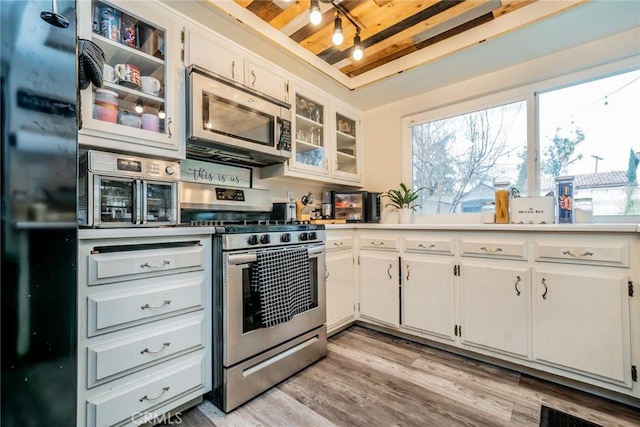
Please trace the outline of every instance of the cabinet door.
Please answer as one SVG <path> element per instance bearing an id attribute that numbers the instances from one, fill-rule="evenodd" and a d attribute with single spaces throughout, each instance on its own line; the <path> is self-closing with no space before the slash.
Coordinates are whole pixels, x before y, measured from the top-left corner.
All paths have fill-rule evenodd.
<path id="1" fill-rule="evenodd" d="M 342 106 L 335 106 L 335 110 L 333 113 L 333 131 L 335 147 L 332 151 L 332 178 L 341 181 L 361 182 L 362 178 L 361 167 L 361 163 L 362 155 L 360 141 L 360 122 L 358 113 Z"/>
<path id="2" fill-rule="evenodd" d="M 78 2 L 78 33 L 80 37 L 94 41 L 105 53 L 105 69 L 102 89 L 92 85 L 81 91 L 81 124 L 79 144 L 114 150 L 179 159 L 184 158 L 184 146 L 180 142 L 180 84 L 182 77 L 182 65 L 180 60 L 181 40 L 181 29 L 176 20 L 163 6 L 155 3 L 153 9 L 140 2 L 111 1 L 109 5 L 96 0 Z"/>
<path id="3" fill-rule="evenodd" d="M 355 280 L 355 268 L 353 262 L 353 253 L 349 250 L 339 250 L 341 251 L 329 252 L 326 256 L 326 294 L 327 316 L 327 324 L 330 332 L 332 327 L 353 319 L 355 314 L 356 285 Z"/>
<path id="4" fill-rule="evenodd" d="M 309 95 L 296 92 L 295 97 L 295 113 L 293 121 L 293 130 L 294 140 L 292 157 L 289 161 L 290 169 L 296 171 L 301 171 L 328 178 L 329 174 L 327 155 L 326 137 L 327 101 L 318 95 Z"/>
<path id="5" fill-rule="evenodd" d="M 397 327 L 399 326 L 399 262 L 397 253 L 379 253 L 363 252 L 359 257 L 359 263 L 360 315 L 369 319 Z"/>
<path id="6" fill-rule="evenodd" d="M 499 266 L 497 262 L 472 262 L 466 261 L 461 266 L 461 314 L 462 342 L 468 345 L 501 352 L 517 357 L 528 358 L 530 353 L 530 275 L 529 268 L 525 266 Z"/>
<path id="7" fill-rule="evenodd" d="M 244 83 L 244 60 L 241 54 L 212 33 L 208 33 L 203 30 L 197 30 L 189 29 L 187 34 L 186 49 L 185 66 L 196 65 L 239 83 Z"/>
<path id="8" fill-rule="evenodd" d="M 631 387 L 630 339 L 628 278 L 623 271 L 610 271 L 611 269 L 593 269 L 588 271 L 583 267 L 579 269 L 551 269 L 535 268 L 533 275 L 533 354 L 536 361 L 560 367 L 607 381 L 626 386 Z"/>
<path id="9" fill-rule="evenodd" d="M 276 73 L 275 69 L 268 69 L 267 66 L 259 65 L 253 61 L 247 59 L 246 64 L 246 69 L 245 84 L 254 89 L 284 102 L 289 103 L 289 85 L 288 80 Z"/>
<path id="10" fill-rule="evenodd" d="M 402 325 L 407 328 L 414 329 L 431 334 L 438 338 L 444 339 L 448 341 L 454 341 L 455 295 L 453 267 L 453 258 L 439 258 L 424 256 L 404 256 L 402 260 Z"/>

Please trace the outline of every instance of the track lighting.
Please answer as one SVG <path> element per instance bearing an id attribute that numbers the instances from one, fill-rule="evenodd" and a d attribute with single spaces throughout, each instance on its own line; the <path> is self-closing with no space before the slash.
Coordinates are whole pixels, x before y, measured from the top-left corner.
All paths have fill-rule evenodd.
<path id="1" fill-rule="evenodd" d="M 137 100 L 134 108 L 136 113 L 141 114 L 143 113 L 143 102 L 142 98 L 138 98 L 138 100 Z"/>
<path id="2" fill-rule="evenodd" d="M 338 46 L 342 44 L 344 40 L 344 37 L 342 29 L 342 21 L 339 15 L 339 13 L 336 13 L 336 17 L 334 21 L 334 30 L 333 34 L 332 39 L 334 45 Z"/>
<path id="3" fill-rule="evenodd" d="M 310 22 L 314 25 L 318 25 L 321 23 L 322 19 L 322 14 L 320 10 L 319 1 L 320 0 L 311 0 L 310 13 Z"/>
<path id="4" fill-rule="evenodd" d="M 361 60 L 363 57 L 363 51 L 361 45 L 360 31 L 358 27 L 356 30 L 356 35 L 354 38 L 354 45 L 352 55 L 353 59 L 357 61 Z"/>
<path id="5" fill-rule="evenodd" d="M 161 119 L 165 119 L 166 115 L 165 110 L 164 112 L 163 106 L 160 106 L 160 108 L 158 112 L 158 117 Z"/>

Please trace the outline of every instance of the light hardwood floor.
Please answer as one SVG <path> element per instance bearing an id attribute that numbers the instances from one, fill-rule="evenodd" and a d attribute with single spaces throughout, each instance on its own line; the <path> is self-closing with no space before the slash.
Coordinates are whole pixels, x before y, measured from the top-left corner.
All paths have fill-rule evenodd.
<path id="1" fill-rule="evenodd" d="M 495 366 L 453 354 L 358 326 L 353 326 L 329 339 L 328 356 L 232 412 L 226 415 L 207 401 L 181 414 L 181 427 L 233 427 L 361 426 L 365 427 L 414 426 L 538 426 L 542 404 L 604 426 L 640 426 L 640 409 L 628 406 Z"/>

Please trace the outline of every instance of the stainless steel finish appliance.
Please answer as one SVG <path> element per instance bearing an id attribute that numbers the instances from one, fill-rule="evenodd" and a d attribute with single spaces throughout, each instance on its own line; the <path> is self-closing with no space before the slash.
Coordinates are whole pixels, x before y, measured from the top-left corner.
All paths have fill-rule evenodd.
<path id="1" fill-rule="evenodd" d="M 91 150 L 84 154 L 80 159 L 78 217 L 79 225 L 94 227 L 150 227 L 178 224 L 178 183 L 180 175 L 180 165 L 176 162 L 157 160 L 134 156 L 95 151 Z"/>
<path id="2" fill-rule="evenodd" d="M 3 427 L 76 426 L 77 356 L 77 226 L 76 203 L 77 163 L 77 93 L 76 20 L 75 1 L 66 1 L 2 0 L 0 7 L 0 85 L 1 100 L 0 117 L 2 175 L 1 179 L 1 247 L 2 255 L 0 297 L 1 354 L 0 423 Z"/>
<path id="3" fill-rule="evenodd" d="M 228 412 L 326 355 L 325 226 L 310 224 L 291 224 L 270 220 L 270 211 L 260 211 L 256 204 L 246 202 L 262 198 L 264 190 L 227 188 L 210 185 L 209 206 L 196 209 L 188 204 L 181 204 L 181 218 L 183 225 L 201 225 L 214 226 L 213 245 L 213 391 L 207 396 L 221 409 Z M 259 256 L 279 256 L 288 249 L 306 252 L 305 262 L 308 279 L 305 290 L 310 296 L 310 304 L 290 319 L 269 327 L 264 327 L 264 309 L 261 305 L 261 288 L 252 287 Z M 181 185 L 181 195 L 201 184 L 183 183 Z M 270 210 L 270 204 L 263 207 Z"/>
<path id="4" fill-rule="evenodd" d="M 381 193 L 362 191 L 334 191 L 331 193 L 334 219 L 343 219 L 347 222 L 364 222 L 375 223 L 380 221 L 381 215 Z"/>
<path id="5" fill-rule="evenodd" d="M 193 65 L 187 68 L 187 157 L 192 158 L 258 166 L 284 162 L 291 157 L 291 111 L 289 105 L 267 95 L 255 91 L 223 77 Z"/>

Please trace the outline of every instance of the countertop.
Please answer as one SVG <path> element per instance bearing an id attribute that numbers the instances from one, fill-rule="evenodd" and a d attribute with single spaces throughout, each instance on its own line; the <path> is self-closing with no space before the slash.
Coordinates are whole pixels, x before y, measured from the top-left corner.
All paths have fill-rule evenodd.
<path id="1" fill-rule="evenodd" d="M 79 240 L 119 238 L 131 238 L 152 237 L 175 236 L 204 235 L 215 234 L 215 227 L 141 227 L 137 228 L 117 228 L 109 229 L 105 228 L 99 229 L 79 229 L 78 236 Z"/>
<path id="2" fill-rule="evenodd" d="M 350 229 L 385 230 L 410 230 L 433 231 L 449 230 L 454 231 L 489 231 L 494 232 L 498 231 L 515 232 L 539 232 L 562 233 L 580 232 L 581 233 L 589 232 L 598 233 L 640 233 L 640 224 L 632 223 L 558 224 L 490 224 L 468 223 L 452 223 L 446 224 L 442 223 L 419 223 L 405 224 L 383 223 L 350 223 L 346 224 L 328 224 L 324 226 L 328 230 Z"/>

